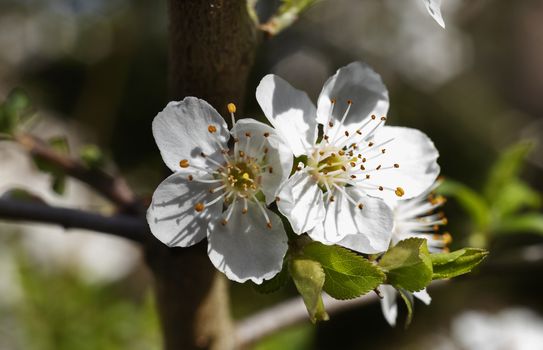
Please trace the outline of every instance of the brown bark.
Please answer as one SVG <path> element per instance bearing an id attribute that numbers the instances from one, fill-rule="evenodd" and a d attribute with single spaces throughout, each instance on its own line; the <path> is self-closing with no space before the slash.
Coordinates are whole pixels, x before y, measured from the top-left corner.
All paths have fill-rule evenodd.
<path id="1" fill-rule="evenodd" d="M 255 27 L 248 14 L 246 0 L 169 0 L 170 40 L 170 91 L 172 100 L 180 100 L 187 96 L 195 96 L 206 100 L 224 115 L 227 103 L 233 102 L 241 106 L 244 99 L 246 81 L 253 63 L 257 42 Z M 164 336 L 164 346 L 165 350 L 192 349 L 232 349 L 234 345 L 234 334 L 229 312 L 227 284 L 223 276 L 217 273 L 207 257 L 205 241 L 191 248 L 168 248 L 155 240 L 147 243 L 147 260 L 154 275 L 158 305 Z"/>
<path id="2" fill-rule="evenodd" d="M 223 115 L 226 111 L 226 104 L 230 102 L 242 105 L 245 97 L 245 88 L 248 75 L 253 64 L 257 40 L 256 27 L 248 15 L 246 0 L 169 0 L 170 34 L 170 59 L 171 69 L 170 90 L 172 99 L 181 99 L 186 96 L 194 96 L 204 99 L 216 108 Z"/>

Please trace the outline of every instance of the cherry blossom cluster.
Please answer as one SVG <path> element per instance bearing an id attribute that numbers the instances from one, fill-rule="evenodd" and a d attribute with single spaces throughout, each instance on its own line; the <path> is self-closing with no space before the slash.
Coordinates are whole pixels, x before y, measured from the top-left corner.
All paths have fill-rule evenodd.
<path id="1" fill-rule="evenodd" d="M 443 198 L 432 195 L 440 169 L 437 163 L 438 153 L 432 141 L 420 130 L 386 125 L 389 102 L 388 92 L 379 75 L 364 63 L 354 62 L 340 69 L 326 81 L 315 106 L 305 93 L 295 88 L 278 76 L 268 75 L 262 79 L 256 91 L 256 98 L 271 126 L 249 118 L 235 120 L 236 106 L 228 104 L 233 127 L 229 130 L 225 121 L 216 110 L 205 101 L 187 96 L 183 101 L 170 103 L 154 118 L 152 130 L 164 162 L 173 172 L 155 191 L 146 217 L 152 233 L 165 244 L 172 247 L 190 247 L 207 237 L 209 257 L 212 263 L 230 279 L 239 282 L 250 280 L 258 284 L 275 276 L 282 268 L 289 241 L 281 215 L 294 234 L 307 236 L 326 245 L 339 245 L 363 254 L 380 254 L 402 239 L 413 237 L 427 238 L 430 250 L 442 250 L 450 241 L 450 235 L 433 233 L 446 219 L 434 211 L 445 202 Z M 384 294 L 383 307 L 389 321 L 395 320 L 394 288 L 383 284 L 380 290 Z M 426 292 L 422 291 L 417 296 L 429 302 Z"/>

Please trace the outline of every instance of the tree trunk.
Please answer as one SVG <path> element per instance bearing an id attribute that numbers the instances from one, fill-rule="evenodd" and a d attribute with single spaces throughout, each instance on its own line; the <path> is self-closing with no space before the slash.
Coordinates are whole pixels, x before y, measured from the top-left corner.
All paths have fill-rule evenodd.
<path id="1" fill-rule="evenodd" d="M 194 96 L 204 99 L 225 116 L 227 103 L 233 102 L 242 106 L 244 100 L 247 77 L 253 64 L 257 41 L 255 26 L 248 14 L 246 0 L 169 0 L 170 62 L 170 91 L 172 100 L 180 100 L 187 96 Z M 165 350 L 194 349 L 232 349 L 234 345 L 234 335 L 229 310 L 229 302 L 226 279 L 216 271 L 208 259 L 206 250 L 207 242 L 202 242 L 191 248 L 169 248 L 152 239 L 147 245 L 147 261 L 154 275 L 157 303 L 163 330 Z"/>

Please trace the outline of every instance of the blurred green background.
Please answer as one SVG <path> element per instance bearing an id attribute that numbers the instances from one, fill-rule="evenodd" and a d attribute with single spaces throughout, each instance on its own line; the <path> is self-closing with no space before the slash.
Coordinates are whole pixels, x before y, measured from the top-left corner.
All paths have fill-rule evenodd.
<path id="1" fill-rule="evenodd" d="M 357 349 L 368 348 L 496 349 L 491 341 L 503 336 L 510 340 L 508 349 L 540 349 L 543 342 L 543 282 L 543 224 L 540 219 L 523 226 L 512 216 L 500 216 L 502 206 L 513 203 L 517 217 L 541 215 L 543 156 L 543 0 L 444 0 L 443 11 L 447 29 L 443 30 L 429 17 L 420 0 L 325 0 L 308 10 L 296 24 L 272 39 L 263 41 L 249 84 L 246 116 L 262 118 L 253 93 L 261 77 L 273 71 L 316 99 L 324 82 L 338 68 L 354 60 L 365 60 L 381 74 L 391 94 L 390 124 L 419 128 L 430 136 L 439 150 L 443 176 L 456 181 L 444 190 L 451 198 L 445 208 L 454 240 L 452 248 L 473 244 L 488 246 L 492 255 L 477 272 L 430 291 L 434 301 L 430 307 L 417 304 L 414 322 L 408 331 L 387 326 L 377 303 L 334 316 L 331 321 L 314 327 L 307 322 L 263 341 L 255 349 Z M 0 101 L 16 86 L 25 90 L 32 100 L 37 120 L 24 127 L 45 136 L 67 135 L 73 153 L 92 142 L 105 150 L 108 169 L 120 170 L 139 194 L 150 195 L 162 177 L 162 163 L 151 134 L 150 121 L 167 104 L 167 29 L 165 1 L 134 0 L 0 0 Z M 160 349 L 160 331 L 150 289 L 150 279 L 136 247 L 118 239 L 82 232 L 64 233 L 60 228 L 1 223 L 0 244 L 0 349 Z M 39 172 L 22 152 L 0 142 L 0 191 L 23 186 L 51 203 L 107 212 L 110 208 L 80 184 L 70 180 L 63 196 L 50 192 L 48 175 Z M 237 319 L 297 293 L 292 285 L 273 295 L 259 295 L 248 285 L 231 284 L 232 312 Z M 531 142 L 510 158 L 502 168 L 495 165 L 508 147 L 521 142 Z M 262 19 L 269 17 L 278 2 L 261 0 L 256 7 Z M 514 169 L 499 182 L 487 181 L 492 168 L 500 175 Z M 505 193 L 508 187 L 512 195 L 495 198 L 487 192 Z M 478 215 L 489 218 L 486 226 L 477 221 Z"/>

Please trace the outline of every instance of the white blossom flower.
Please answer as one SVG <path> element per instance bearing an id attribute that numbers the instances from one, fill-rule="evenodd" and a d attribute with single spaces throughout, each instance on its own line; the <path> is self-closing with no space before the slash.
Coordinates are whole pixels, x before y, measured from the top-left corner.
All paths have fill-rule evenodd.
<path id="1" fill-rule="evenodd" d="M 433 191 L 440 185 L 441 181 L 437 180 L 426 190 L 418 196 L 414 198 L 406 200 L 401 200 L 389 204 L 393 206 L 394 222 L 393 234 L 391 241 L 391 245 L 395 245 L 401 241 L 410 238 L 426 238 L 429 251 L 436 253 L 448 250 L 447 245 L 451 243 L 452 239 L 449 233 L 437 234 L 440 225 L 444 225 L 448 222 L 442 213 L 434 213 L 435 210 L 442 206 L 446 202 L 443 196 L 434 196 Z M 380 285 L 379 290 L 382 297 L 381 302 L 381 306 L 384 317 L 391 326 L 395 326 L 397 315 L 397 305 L 396 301 L 398 293 L 394 287 L 390 285 Z M 427 305 L 431 303 L 431 298 L 425 289 L 411 294 L 413 296 L 422 301 Z"/>
<path id="2" fill-rule="evenodd" d="M 297 90 L 278 76 L 268 75 L 262 79 L 257 89 L 256 97 L 267 118 L 290 147 L 296 157 L 306 158 L 305 166 L 300 163 L 298 170 L 282 187 L 278 195 L 278 208 L 288 219 L 296 234 L 308 233 L 312 239 L 328 244 L 338 244 L 363 253 L 373 253 L 385 251 L 389 245 L 392 232 L 392 212 L 383 200 L 399 197 L 410 198 L 418 195 L 434 181 L 440 169 L 436 161 L 438 153 L 430 139 L 420 131 L 401 127 L 384 127 L 388 105 L 388 93 L 378 74 L 362 63 L 356 62 L 338 70 L 324 85 L 316 109 L 305 93 Z M 318 137 L 318 124 L 322 125 L 322 138 Z"/>
<path id="3" fill-rule="evenodd" d="M 445 24 L 441 13 L 441 4 L 442 0 L 423 0 L 425 6 L 427 10 L 432 17 L 441 27 L 445 28 Z"/>
<path id="4" fill-rule="evenodd" d="M 174 173 L 162 182 L 153 194 L 152 203 L 147 212 L 147 218 L 151 231 L 160 241 L 169 246 L 189 247 L 197 243 L 207 236 L 209 257 L 212 263 L 231 280 L 242 282 L 249 280 L 259 283 L 272 277 L 281 270 L 283 258 L 287 249 L 287 238 L 280 218 L 265 206 L 274 200 L 278 186 L 288 177 L 292 164 L 292 154 L 271 127 L 252 119 L 234 121 L 235 105 L 228 105 L 234 127 L 231 131 L 234 146 L 228 150 L 229 131 L 226 124 L 217 111 L 205 101 L 192 97 L 186 97 L 182 102 L 171 102 L 154 118 L 152 127 L 153 134 L 165 163 Z M 260 200 L 265 196 L 265 203 Z"/>
<path id="5" fill-rule="evenodd" d="M 396 289 L 392 285 L 383 284 L 378 287 L 379 292 L 381 296 L 381 308 L 386 321 L 391 325 L 389 326 L 395 326 L 397 320 L 398 308 L 396 300 L 398 293 Z M 431 302 L 431 298 L 425 289 L 417 292 L 411 293 L 408 292 L 407 297 L 411 299 L 411 302 L 413 302 L 412 298 L 415 297 L 423 302 L 424 304 L 429 305 Z"/>
<path id="6" fill-rule="evenodd" d="M 394 204 L 388 203 L 393 207 L 394 225 L 392 239 L 390 244 L 395 245 L 400 241 L 410 238 L 426 238 L 429 251 L 434 253 L 446 250 L 447 245 L 450 244 L 452 239 L 449 233 L 437 234 L 440 225 L 447 225 L 447 220 L 442 212 L 435 213 L 435 210 L 442 206 L 446 201 L 444 197 L 433 195 L 433 191 L 440 185 L 441 181 L 438 180 L 431 186 L 417 197 L 406 200 L 399 200 Z"/>

